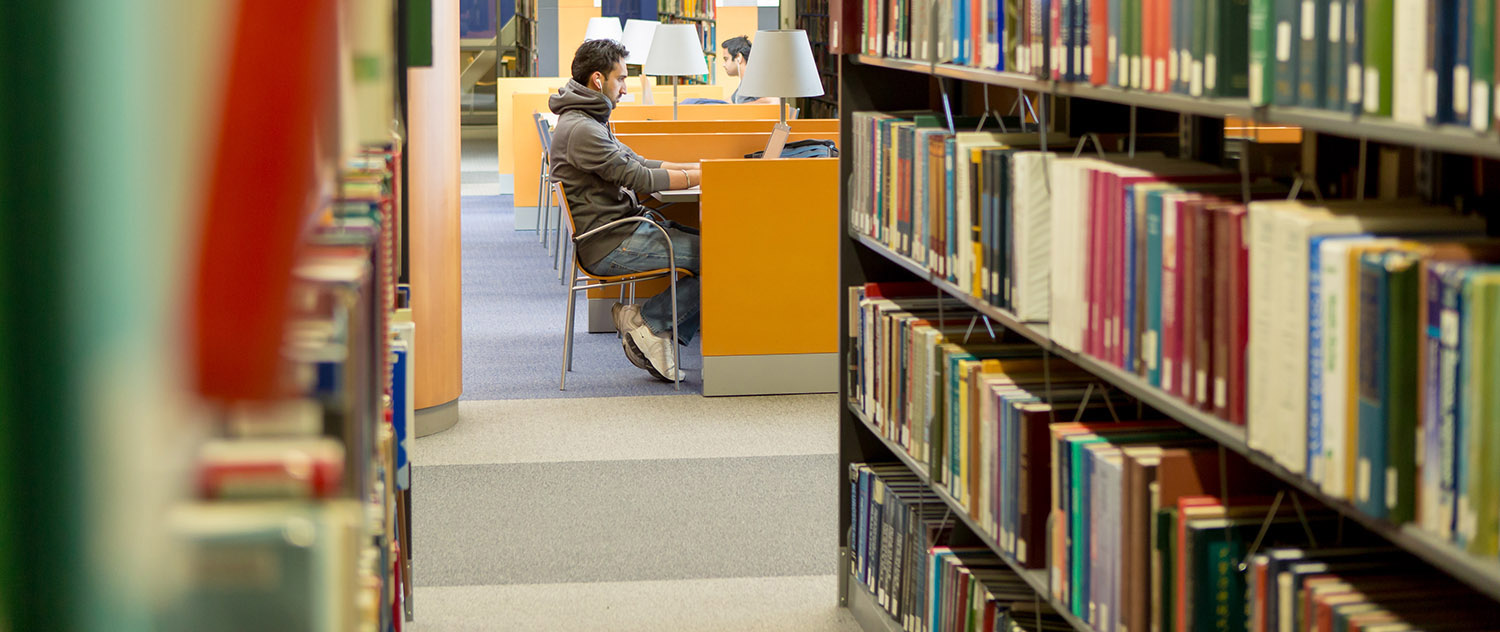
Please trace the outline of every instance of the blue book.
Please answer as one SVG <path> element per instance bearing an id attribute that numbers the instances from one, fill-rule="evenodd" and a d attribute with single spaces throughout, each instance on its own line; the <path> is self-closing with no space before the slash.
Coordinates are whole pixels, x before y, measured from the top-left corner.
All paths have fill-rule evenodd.
<path id="1" fill-rule="evenodd" d="M 1446 81 L 1452 83 L 1451 106 L 1452 115 L 1448 122 L 1465 126 L 1469 126 L 1471 113 L 1471 83 L 1470 70 L 1473 66 L 1471 41 L 1474 4 L 1474 0 L 1456 0 L 1456 15 L 1451 39 L 1445 41 L 1444 45 L 1453 47 L 1453 68 L 1449 74 L 1440 74 L 1438 79 L 1440 83 Z"/>
<path id="2" fill-rule="evenodd" d="M 1145 226 L 1146 234 L 1146 259 L 1145 263 L 1146 279 L 1145 299 L 1146 311 L 1142 337 L 1145 373 L 1148 382 L 1154 386 L 1161 386 L 1160 347 L 1162 311 L 1162 239 L 1163 235 L 1162 212 L 1163 191 L 1148 192 Z"/>
<path id="3" fill-rule="evenodd" d="M 1384 266 L 1384 251 L 1364 253 L 1360 260 L 1358 298 L 1359 326 L 1357 380 L 1358 393 L 1356 482 L 1354 504 L 1369 516 L 1383 519 L 1387 514 L 1385 488 L 1387 421 L 1386 417 L 1387 375 L 1386 356 L 1389 342 L 1386 335 L 1388 322 L 1387 279 Z"/>
<path id="4" fill-rule="evenodd" d="M 971 58 L 968 17 L 969 13 L 969 3 L 977 0 L 954 0 L 954 19 L 955 52 L 953 63 L 963 65 L 968 64 Z"/>
<path id="5" fill-rule="evenodd" d="M 1427 28 L 1426 70 L 1429 76 L 1435 79 L 1432 83 L 1424 82 L 1424 108 L 1428 124 L 1439 124 L 1453 121 L 1453 82 L 1443 78 L 1451 78 L 1455 51 L 1453 43 L 1456 37 L 1456 2 L 1452 0 L 1429 0 L 1429 22 Z"/>
<path id="6" fill-rule="evenodd" d="M 1330 235 L 1316 236 L 1309 240 L 1309 267 L 1308 378 L 1306 471 L 1310 480 L 1322 483 L 1321 457 L 1323 453 L 1322 437 L 1323 419 L 1323 405 L 1322 396 L 1325 361 L 1323 345 L 1325 332 L 1323 328 L 1324 304 L 1321 283 L 1321 243 L 1331 239 L 1356 239 L 1368 237 L 1364 234 Z"/>
<path id="7" fill-rule="evenodd" d="M 998 51 L 993 68 L 1002 71 L 1007 70 L 1005 61 L 1007 46 L 1004 35 L 1006 29 L 1005 0 L 995 0 L 993 4 L 994 10 L 990 23 L 987 27 L 987 41 L 989 46 Z"/>
<path id="8" fill-rule="evenodd" d="M 1326 54 L 1324 70 L 1324 107 L 1331 110 L 1342 111 L 1347 107 L 1345 98 L 1346 84 L 1346 48 L 1344 42 L 1346 27 L 1344 22 L 1345 0 L 1327 0 L 1324 9 L 1327 15 Z"/>
<path id="9" fill-rule="evenodd" d="M 1086 0 L 1074 0 L 1075 6 L 1073 13 L 1072 27 L 1074 32 L 1073 46 L 1071 55 L 1073 72 L 1073 80 L 1087 82 L 1090 78 L 1086 72 L 1085 60 L 1090 42 L 1088 24 L 1091 3 Z"/>

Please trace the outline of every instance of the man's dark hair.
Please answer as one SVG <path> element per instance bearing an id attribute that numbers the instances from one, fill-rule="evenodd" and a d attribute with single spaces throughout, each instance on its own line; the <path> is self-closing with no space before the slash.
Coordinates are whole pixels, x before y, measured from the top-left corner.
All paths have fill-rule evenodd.
<path id="1" fill-rule="evenodd" d="M 583 42 L 576 51 L 571 66 L 572 78 L 580 84 L 590 87 L 589 78 L 593 73 L 598 72 L 607 77 L 614 68 L 617 63 L 627 58 L 629 53 L 625 47 L 617 41 L 609 39 L 596 39 Z"/>
<path id="2" fill-rule="evenodd" d="M 736 57 L 743 56 L 747 62 L 751 52 L 751 42 L 746 36 L 737 36 L 720 43 L 732 61 Z"/>

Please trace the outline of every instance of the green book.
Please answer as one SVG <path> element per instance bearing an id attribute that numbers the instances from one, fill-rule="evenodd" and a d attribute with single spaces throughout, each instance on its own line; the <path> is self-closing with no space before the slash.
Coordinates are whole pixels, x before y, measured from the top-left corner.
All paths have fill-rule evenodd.
<path id="1" fill-rule="evenodd" d="M 1176 582 L 1176 562 L 1174 553 L 1177 548 L 1176 530 L 1178 511 L 1175 507 L 1159 509 L 1156 518 L 1156 539 L 1154 543 L 1156 554 L 1159 560 L 1159 570 L 1160 581 L 1155 583 L 1159 588 L 1157 617 L 1159 624 L 1159 632 L 1174 632 L 1174 615 L 1176 606 L 1174 598 Z"/>
<path id="2" fill-rule="evenodd" d="M 1204 92 L 1209 96 L 1243 98 L 1249 94 L 1251 80 L 1249 72 L 1250 38 L 1251 34 L 1246 28 L 1246 23 L 1250 20 L 1251 0 L 1209 0 L 1208 5 L 1208 31 L 1206 47 Z"/>
<path id="3" fill-rule="evenodd" d="M 1389 117 L 1392 110 L 1394 11 L 1394 0 L 1364 0 L 1364 31 L 1363 44 L 1364 60 L 1363 105 L 1365 113 Z"/>
<path id="4" fill-rule="evenodd" d="M 1493 76 L 1495 69 L 1495 43 L 1496 3 L 1482 0 L 1471 3 L 1471 51 L 1470 60 L 1472 76 L 1471 105 L 1470 125 L 1477 131 L 1484 131 L 1489 129 L 1492 118 L 1490 98 Z"/>
<path id="5" fill-rule="evenodd" d="M 1273 6 L 1275 0 L 1248 0 L 1248 36 L 1249 40 L 1248 93 L 1251 105 L 1259 106 L 1270 104 L 1275 93 L 1274 76 L 1275 63 L 1274 52 L 1275 32 Z"/>
<path id="6" fill-rule="evenodd" d="M 1418 308 L 1422 299 L 1419 288 L 1420 258 L 1414 252 L 1397 250 L 1386 254 L 1384 264 L 1387 277 L 1387 331 L 1386 354 L 1387 388 L 1385 413 L 1387 426 L 1386 457 L 1386 503 L 1389 520 L 1398 524 L 1415 520 L 1417 411 L 1418 379 L 1416 372 L 1419 339 Z"/>
<path id="7" fill-rule="evenodd" d="M 1495 392 L 1494 383 L 1500 376 L 1500 353 L 1495 352 L 1493 345 L 1500 335 L 1500 276 L 1486 275 L 1476 280 L 1479 299 L 1473 307 L 1479 311 L 1473 317 L 1484 330 L 1482 335 L 1491 346 L 1480 347 L 1473 380 L 1469 387 L 1479 392 L 1479 405 L 1476 417 L 1469 420 L 1475 431 L 1473 437 L 1477 442 L 1478 459 L 1470 466 L 1471 500 L 1476 516 L 1476 528 L 1468 550 L 1479 555 L 1493 557 L 1500 551 L 1500 503 L 1496 500 L 1500 492 L 1500 428 L 1495 427 L 1500 420 L 1500 395 Z"/>

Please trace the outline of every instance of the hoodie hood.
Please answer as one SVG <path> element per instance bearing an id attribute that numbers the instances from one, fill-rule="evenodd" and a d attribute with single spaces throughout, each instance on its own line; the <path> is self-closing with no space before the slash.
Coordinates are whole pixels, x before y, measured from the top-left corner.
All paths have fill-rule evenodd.
<path id="1" fill-rule="evenodd" d="M 549 109 L 555 114 L 560 116 L 569 111 L 579 111 L 597 120 L 601 123 L 606 123 L 613 108 L 613 103 L 601 93 L 582 85 L 570 78 L 565 85 L 558 89 L 557 93 L 549 97 Z"/>

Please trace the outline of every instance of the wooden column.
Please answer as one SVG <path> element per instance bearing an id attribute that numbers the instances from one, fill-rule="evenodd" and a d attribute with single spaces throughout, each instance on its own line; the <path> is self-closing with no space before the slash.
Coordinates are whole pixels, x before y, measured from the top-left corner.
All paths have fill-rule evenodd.
<path id="1" fill-rule="evenodd" d="M 449 411 L 456 421 L 456 401 L 462 390 L 462 346 L 460 250 L 460 127 L 457 0 L 433 0 L 433 66 L 408 70 L 408 133 L 410 256 L 413 317 L 417 327 L 415 398 L 419 436 L 448 427 L 449 423 L 422 424 L 425 412 Z"/>

